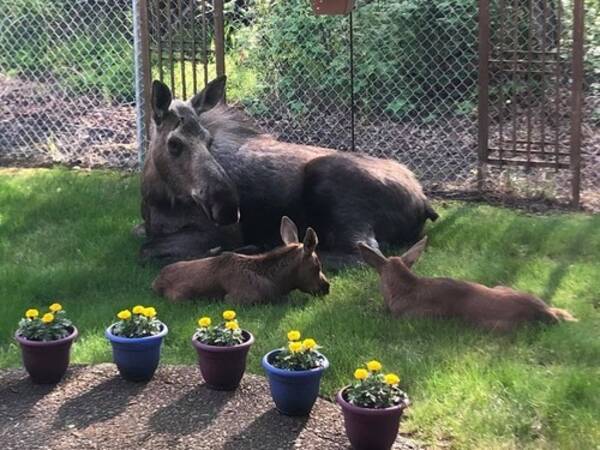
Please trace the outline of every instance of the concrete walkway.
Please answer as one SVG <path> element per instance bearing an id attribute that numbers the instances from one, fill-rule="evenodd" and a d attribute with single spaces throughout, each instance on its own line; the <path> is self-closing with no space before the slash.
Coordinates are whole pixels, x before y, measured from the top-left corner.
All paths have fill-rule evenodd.
<path id="1" fill-rule="evenodd" d="M 197 368 L 186 366 L 165 366 L 160 368 L 152 381 L 146 384 L 132 383 L 122 380 L 113 364 L 103 364 L 94 366 L 78 366 L 71 368 L 65 379 L 56 386 L 41 386 L 32 384 L 22 369 L 0 371 L 0 446 L 3 450 L 72 449 L 148 450 L 177 449 L 281 450 L 290 449 L 348 449 L 349 445 L 344 432 L 341 412 L 335 404 L 319 399 L 309 418 L 292 418 L 280 415 L 274 408 L 265 378 L 247 374 L 236 392 L 219 392 L 208 390 L 202 382 Z M 414 449 L 419 448 L 413 443 L 400 437 L 394 449 Z"/>

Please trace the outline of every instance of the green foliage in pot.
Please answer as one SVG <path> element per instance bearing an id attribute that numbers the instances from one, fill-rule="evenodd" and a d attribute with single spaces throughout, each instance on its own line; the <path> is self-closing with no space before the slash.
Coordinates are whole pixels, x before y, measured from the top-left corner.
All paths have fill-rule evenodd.
<path id="1" fill-rule="evenodd" d="M 130 309 L 120 311 L 117 315 L 118 321 L 111 330 L 115 336 L 130 338 L 139 338 L 151 336 L 157 334 L 161 331 L 162 324 L 157 317 L 157 310 L 153 307 L 146 307 L 138 305 Z"/>
<path id="2" fill-rule="evenodd" d="M 373 360 L 365 364 L 365 367 L 360 367 L 355 370 L 354 375 L 355 381 L 346 391 L 346 400 L 353 405 L 365 408 L 373 408 L 378 409 L 387 408 L 403 404 L 408 405 L 408 397 L 399 387 L 400 379 L 395 373 L 382 374 L 382 366 L 379 361 Z"/>
<path id="3" fill-rule="evenodd" d="M 73 327 L 72 323 L 66 316 L 65 312 L 59 303 L 53 303 L 49 308 L 48 312 L 40 316 L 39 310 L 33 308 L 29 309 L 25 312 L 25 317 L 20 320 L 17 334 L 31 341 L 52 341 L 64 338 L 71 334 Z"/>
<path id="4" fill-rule="evenodd" d="M 287 347 L 283 347 L 279 352 L 274 355 L 273 360 L 269 362 L 274 366 L 281 369 L 296 371 L 308 370 L 320 367 L 324 361 L 318 350 L 321 348 L 314 339 L 310 338 L 301 340 L 301 333 L 296 330 L 292 330 L 287 333 L 288 343 Z"/>
<path id="5" fill-rule="evenodd" d="M 223 346 L 232 346 L 240 344 L 244 342 L 244 338 L 243 333 L 236 318 L 237 316 L 236 312 L 232 310 L 225 310 L 222 315 L 224 321 L 216 325 L 212 325 L 212 319 L 206 316 L 202 317 L 198 320 L 198 328 L 196 333 L 198 341 L 208 345 Z"/>

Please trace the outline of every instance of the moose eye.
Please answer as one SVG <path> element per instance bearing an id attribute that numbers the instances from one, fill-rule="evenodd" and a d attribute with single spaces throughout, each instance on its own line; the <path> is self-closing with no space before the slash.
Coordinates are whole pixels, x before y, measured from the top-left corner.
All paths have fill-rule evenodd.
<path id="1" fill-rule="evenodd" d="M 168 142 L 168 148 L 169 152 L 173 157 L 177 157 L 181 155 L 185 148 L 185 146 L 183 142 L 182 142 L 178 139 L 170 139 Z"/>

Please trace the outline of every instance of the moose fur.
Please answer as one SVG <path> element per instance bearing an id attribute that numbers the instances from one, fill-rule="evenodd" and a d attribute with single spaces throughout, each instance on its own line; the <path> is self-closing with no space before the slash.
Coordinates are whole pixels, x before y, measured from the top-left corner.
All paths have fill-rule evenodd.
<path id="1" fill-rule="evenodd" d="M 240 304 L 257 303 L 282 297 L 295 289 L 314 295 L 326 295 L 329 291 L 329 282 L 321 270 L 321 264 L 315 251 L 318 243 L 317 235 L 312 228 L 308 229 L 303 243 L 299 243 L 297 226 L 288 218 L 284 216 L 281 221 L 281 237 L 285 245 L 260 255 L 248 255 L 226 252 L 218 256 L 191 261 L 182 261 L 164 267 L 152 285 L 155 292 L 174 301 L 201 297 L 224 298 L 229 302 Z"/>
<path id="2" fill-rule="evenodd" d="M 562 320 L 569 321 L 576 321 L 566 310 L 549 307 L 540 299 L 533 295 L 502 286 L 492 288 L 476 283 L 446 278 L 429 278 L 416 276 L 410 269 L 423 252 L 428 238 L 424 238 L 401 256 L 386 258 L 381 252 L 363 243 L 359 244 L 360 252 L 365 262 L 377 270 L 379 274 L 382 293 L 387 307 L 395 317 L 424 317 L 457 318 L 482 328 L 500 331 L 508 331 L 525 322 L 534 322 L 557 323 Z"/>
<path id="3" fill-rule="evenodd" d="M 147 239 L 142 249 L 142 258 L 169 261 L 203 257 L 215 248 L 227 250 L 250 245 L 269 249 L 277 244 L 279 219 L 286 214 L 298 223 L 301 230 L 312 226 L 322 239 L 322 248 L 332 260 L 357 261 L 356 244 L 361 240 L 376 248 L 381 244 L 405 244 L 418 240 L 427 219 L 435 220 L 438 216 L 432 208 L 414 174 L 404 166 L 394 161 L 347 153 L 325 148 L 280 142 L 270 135 L 260 133 L 237 111 L 222 104 L 226 77 L 219 77 L 188 102 L 173 100 L 168 87 L 158 81 L 154 81 L 152 101 L 154 124 L 142 179 L 142 211 Z"/>

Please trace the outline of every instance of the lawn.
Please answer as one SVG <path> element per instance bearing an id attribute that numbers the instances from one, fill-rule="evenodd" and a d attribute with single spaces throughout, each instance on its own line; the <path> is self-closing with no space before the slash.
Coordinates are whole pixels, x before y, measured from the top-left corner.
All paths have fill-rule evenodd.
<path id="1" fill-rule="evenodd" d="M 332 363 L 323 383 L 322 394 L 328 397 L 349 381 L 356 365 L 371 358 L 379 358 L 387 369 L 402 374 L 402 385 L 414 403 L 401 429 L 430 445 L 458 448 L 597 448 L 600 435 L 600 216 L 571 213 L 535 215 L 473 203 L 437 203 L 442 218 L 428 227 L 430 246 L 415 269 L 420 274 L 463 277 L 493 285 L 503 283 L 533 292 L 554 305 L 569 309 L 581 322 L 553 327 L 530 327 L 511 335 L 500 336 L 471 329 L 459 323 L 418 320 L 394 320 L 385 313 L 375 274 L 368 269 L 354 269 L 332 276 L 332 294 L 322 299 L 297 294 L 282 304 L 238 308 L 241 324 L 255 333 L 257 340 L 249 356 L 249 371 L 261 374 L 259 357 L 270 349 L 282 345 L 286 330 L 294 327 L 319 340 Z M 40 170 L 4 170 L 0 174 L 0 367 L 18 366 L 20 355 L 11 338 L 17 322 L 27 307 L 43 307 L 58 298 L 80 329 L 81 337 L 74 347 L 73 360 L 78 363 L 99 363 L 112 359 L 103 331 L 119 309 L 137 304 L 154 305 L 170 328 L 163 352 L 164 364 L 193 364 L 196 358 L 189 341 L 199 314 L 218 315 L 224 303 L 201 301 L 172 305 L 152 294 L 149 286 L 157 268 L 138 265 L 136 258 L 139 242 L 129 232 L 139 219 L 138 177 L 114 172 L 79 172 L 62 169 Z"/>

